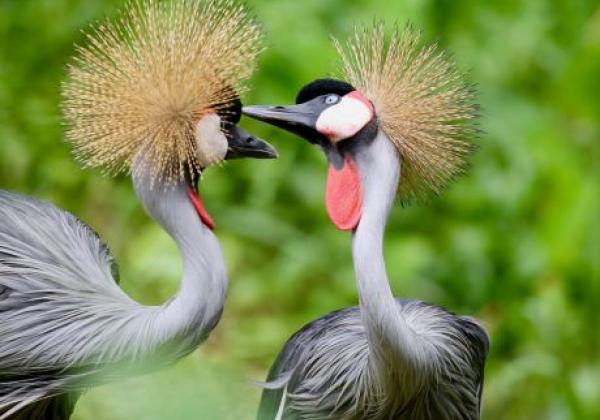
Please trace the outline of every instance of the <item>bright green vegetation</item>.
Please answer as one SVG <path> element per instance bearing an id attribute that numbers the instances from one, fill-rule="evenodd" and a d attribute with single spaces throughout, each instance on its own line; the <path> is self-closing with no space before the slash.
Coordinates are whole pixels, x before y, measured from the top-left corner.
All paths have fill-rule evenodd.
<path id="1" fill-rule="evenodd" d="M 302 83 L 336 71 L 337 58 L 329 42 L 329 32 L 344 37 L 353 22 L 370 23 L 377 15 L 391 22 L 409 20 L 451 51 L 479 88 L 483 113 L 481 149 L 472 159 L 472 170 L 440 198 L 427 205 L 396 208 L 391 218 L 385 248 L 395 294 L 425 300 L 483 319 L 493 338 L 486 376 L 484 419 L 600 419 L 600 216 L 599 208 L 600 68 L 600 8 L 592 1 L 433 1 L 252 0 L 257 15 L 266 23 L 269 45 L 246 103 L 289 103 Z M 92 391 L 81 400 L 75 415 L 76 420 L 251 419 L 258 404 L 258 390 L 244 380 L 261 379 L 287 337 L 309 320 L 357 301 L 350 256 L 348 234 L 338 232 L 328 223 L 323 204 L 325 165 L 321 152 L 283 132 L 243 119 L 243 126 L 272 141 L 281 150 L 278 162 L 241 161 L 208 170 L 202 188 L 205 201 L 214 216 L 230 272 L 230 291 L 222 322 L 202 348 L 172 369 Z M 59 115 L 59 87 L 74 40 L 81 40 L 79 29 L 102 15 L 114 13 L 122 0 L 0 0 L 0 186 L 46 199 L 76 214 L 99 231 L 121 264 L 122 285 L 133 297 L 149 304 L 161 302 L 176 290 L 181 265 L 173 243 L 143 214 L 127 178 L 109 179 L 97 171 L 79 169 L 63 139 Z"/>

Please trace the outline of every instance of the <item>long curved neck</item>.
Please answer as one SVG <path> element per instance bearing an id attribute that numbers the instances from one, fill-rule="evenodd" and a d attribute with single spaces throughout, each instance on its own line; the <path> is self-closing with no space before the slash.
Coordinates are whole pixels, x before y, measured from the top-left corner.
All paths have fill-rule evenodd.
<path id="1" fill-rule="evenodd" d="M 203 340 L 216 325 L 222 312 L 227 288 L 227 277 L 225 264 L 218 241 L 210 229 L 202 223 L 188 196 L 187 187 L 184 183 L 171 187 L 153 187 L 143 178 L 134 178 L 134 187 L 147 212 L 156 220 L 175 241 L 183 258 L 183 274 L 180 288 L 176 296 L 156 310 L 151 324 L 147 325 L 151 339 L 155 345 L 169 344 L 177 347 L 176 352 L 183 353 L 190 351 Z"/>
<path id="2" fill-rule="evenodd" d="M 375 139 L 357 151 L 354 157 L 361 175 L 363 199 L 361 220 L 353 235 L 352 249 L 355 272 L 360 298 L 361 317 L 367 332 L 372 361 L 378 370 L 385 371 L 414 367 L 418 364 L 419 351 L 415 334 L 401 314 L 388 282 L 383 253 L 383 243 L 386 221 L 395 198 L 400 172 L 400 160 L 396 149 L 383 132 L 379 131 Z M 415 369 L 403 369 L 404 373 Z"/>

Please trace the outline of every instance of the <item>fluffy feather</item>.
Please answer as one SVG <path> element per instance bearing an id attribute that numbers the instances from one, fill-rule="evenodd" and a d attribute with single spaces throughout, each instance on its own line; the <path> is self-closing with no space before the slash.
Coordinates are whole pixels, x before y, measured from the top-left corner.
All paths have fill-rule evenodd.
<path id="1" fill-rule="evenodd" d="M 132 171 L 147 172 L 154 181 L 173 183 L 184 178 L 186 171 L 197 170 L 206 156 L 200 156 L 194 133 L 196 123 L 203 114 L 212 110 L 226 110 L 244 88 L 244 82 L 254 70 L 256 57 L 262 49 L 262 35 L 260 27 L 235 0 L 171 0 L 164 2 L 153 0 L 132 0 L 114 21 L 97 25 L 86 36 L 86 46 L 78 47 L 76 57 L 68 70 L 69 77 L 63 88 L 65 118 L 68 126 L 67 138 L 74 146 L 77 157 L 87 166 L 104 168 L 112 173 Z"/>
<path id="2" fill-rule="evenodd" d="M 474 148 L 471 140 L 476 132 L 472 123 L 477 114 L 477 109 L 473 102 L 474 90 L 467 83 L 448 56 L 435 45 L 421 45 L 419 33 L 408 26 L 403 30 L 396 26 L 387 41 L 385 24 L 375 23 L 371 28 L 358 28 L 345 45 L 334 39 L 334 44 L 341 56 L 346 79 L 373 102 L 381 127 L 396 146 L 403 160 L 402 172 L 398 192 L 401 199 L 407 200 L 441 192 L 454 177 L 462 172 L 466 163 L 466 157 Z"/>

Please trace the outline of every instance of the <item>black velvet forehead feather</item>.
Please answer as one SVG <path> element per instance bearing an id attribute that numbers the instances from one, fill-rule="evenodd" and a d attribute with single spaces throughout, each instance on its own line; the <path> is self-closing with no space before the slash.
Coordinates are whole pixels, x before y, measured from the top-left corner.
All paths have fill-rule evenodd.
<path id="1" fill-rule="evenodd" d="M 226 87 L 222 89 L 230 99 L 225 102 L 220 103 L 215 105 L 218 114 L 224 122 L 234 125 L 238 124 L 241 118 L 243 105 L 238 94 L 234 88 L 230 86 L 226 86 Z"/>
<path id="2" fill-rule="evenodd" d="M 239 97 L 236 98 L 227 103 L 227 104 L 219 109 L 218 113 L 221 118 L 229 123 L 234 125 L 238 124 L 241 118 L 242 112 L 242 103 Z"/>
<path id="3" fill-rule="evenodd" d="M 352 85 L 346 82 L 329 78 L 325 78 L 323 79 L 318 79 L 307 84 L 301 89 L 296 98 L 296 103 L 299 104 L 309 101 L 319 96 L 327 94 L 335 94 L 343 96 L 355 90 L 356 90 Z"/>

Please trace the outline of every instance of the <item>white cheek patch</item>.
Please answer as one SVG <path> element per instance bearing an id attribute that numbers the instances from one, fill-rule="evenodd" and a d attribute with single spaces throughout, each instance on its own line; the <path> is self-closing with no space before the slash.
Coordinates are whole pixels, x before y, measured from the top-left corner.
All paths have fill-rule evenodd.
<path id="1" fill-rule="evenodd" d="M 362 101 L 354 97 L 346 95 L 342 98 L 339 103 L 323 111 L 316 122 L 317 131 L 326 136 L 333 142 L 337 142 L 353 136 L 369 123 L 373 116 L 372 110 Z"/>
<path id="2" fill-rule="evenodd" d="M 221 130 L 221 118 L 216 114 L 212 113 L 204 116 L 200 119 L 196 125 L 196 140 L 198 149 L 197 156 L 198 162 L 202 167 L 206 167 L 224 160 L 226 154 L 228 149 L 228 142 L 226 137 Z"/>

